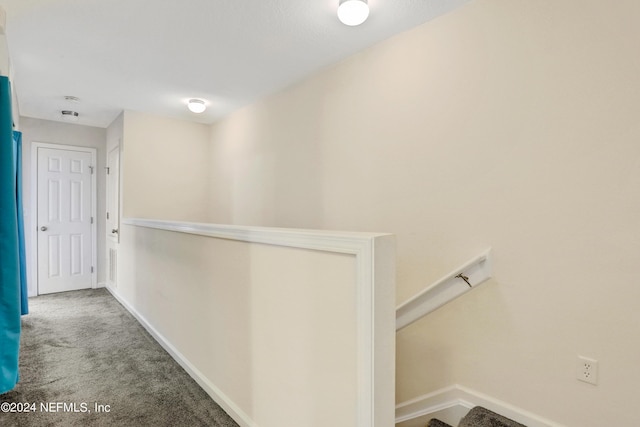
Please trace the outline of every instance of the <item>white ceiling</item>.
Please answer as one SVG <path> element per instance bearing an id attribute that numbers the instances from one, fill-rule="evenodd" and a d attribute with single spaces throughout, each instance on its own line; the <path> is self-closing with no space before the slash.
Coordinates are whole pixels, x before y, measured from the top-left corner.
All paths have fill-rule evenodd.
<path id="1" fill-rule="evenodd" d="M 368 20 L 359 27 L 346 27 L 336 17 L 337 0 L 0 0 L 0 5 L 7 11 L 7 38 L 21 116 L 60 121 L 60 110 L 69 109 L 80 112 L 79 124 L 107 127 L 123 109 L 133 110 L 206 123 L 211 123 L 234 110 L 287 86 L 312 73 L 393 35 L 425 22 L 461 6 L 469 0 L 369 0 L 371 12 Z M 209 107 L 205 113 L 196 116 L 185 108 L 186 99 L 197 97 L 207 100 Z M 80 104 L 71 104 L 63 99 L 67 94 L 80 98 Z"/>

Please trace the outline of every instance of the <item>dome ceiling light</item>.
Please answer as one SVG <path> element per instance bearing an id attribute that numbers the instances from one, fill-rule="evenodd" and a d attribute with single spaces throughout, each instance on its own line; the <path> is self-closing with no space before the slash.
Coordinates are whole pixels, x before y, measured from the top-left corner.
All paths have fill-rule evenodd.
<path id="1" fill-rule="evenodd" d="M 356 26 L 361 24 L 369 17 L 369 8 L 367 0 L 340 0 L 337 12 L 339 20 L 344 24 L 348 26 Z"/>
<path id="2" fill-rule="evenodd" d="M 206 110 L 206 106 L 205 101 L 204 101 L 200 99 L 190 99 L 187 105 L 189 110 L 194 113 L 198 114 L 203 112 Z"/>

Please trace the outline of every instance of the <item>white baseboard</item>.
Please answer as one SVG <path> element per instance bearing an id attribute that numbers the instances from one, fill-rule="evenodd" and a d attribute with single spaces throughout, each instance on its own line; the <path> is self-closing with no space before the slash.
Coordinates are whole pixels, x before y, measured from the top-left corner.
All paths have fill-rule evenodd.
<path id="1" fill-rule="evenodd" d="M 446 422 L 451 425 L 457 425 L 462 417 L 457 417 L 461 406 L 465 409 L 464 414 L 473 406 L 465 406 L 465 402 L 460 399 L 460 391 L 457 385 L 453 385 L 396 405 L 396 424 L 402 422 L 417 418 L 423 417 L 428 415 Z"/>
<path id="2" fill-rule="evenodd" d="M 119 295 L 115 289 L 107 286 L 106 288 L 139 322 L 149 333 L 203 389 L 215 402 L 226 411 L 232 419 L 242 427 L 258 427 L 247 414 L 242 411 L 227 395 L 218 388 L 195 367 L 161 334 L 133 307 Z"/>
<path id="3" fill-rule="evenodd" d="M 396 406 L 396 423 L 426 416 L 432 416 L 454 426 L 458 424 L 462 416 L 475 406 L 481 406 L 527 426 L 528 427 L 566 427 L 564 426 L 512 405 L 458 384 L 450 386 L 402 403 Z"/>

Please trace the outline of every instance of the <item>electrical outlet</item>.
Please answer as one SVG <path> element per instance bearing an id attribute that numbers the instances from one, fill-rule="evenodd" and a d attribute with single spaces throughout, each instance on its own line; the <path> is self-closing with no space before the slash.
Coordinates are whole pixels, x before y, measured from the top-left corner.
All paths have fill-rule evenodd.
<path id="1" fill-rule="evenodd" d="M 578 356 L 576 369 L 576 377 L 578 380 L 586 382 L 597 386 L 598 376 L 598 361 L 594 359 L 589 358 L 582 356 Z"/>

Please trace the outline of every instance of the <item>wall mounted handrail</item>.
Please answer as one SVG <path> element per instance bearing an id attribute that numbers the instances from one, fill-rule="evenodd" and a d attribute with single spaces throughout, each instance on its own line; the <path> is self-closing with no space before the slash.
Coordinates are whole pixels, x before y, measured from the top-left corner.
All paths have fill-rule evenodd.
<path id="1" fill-rule="evenodd" d="M 491 278 L 491 247 L 484 252 L 463 264 L 428 287 L 418 294 L 398 306 L 396 310 L 396 332 L 416 321 L 445 304 Z"/>

